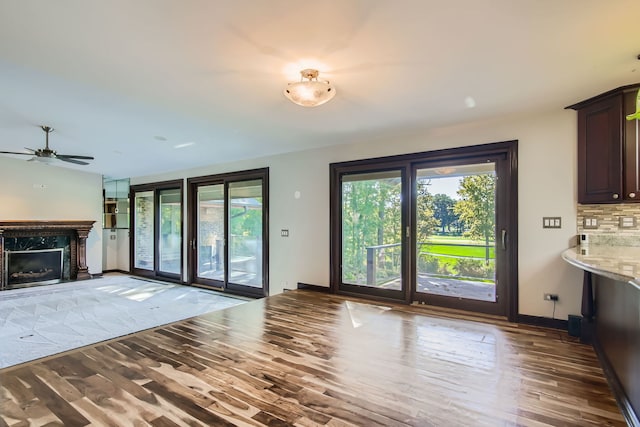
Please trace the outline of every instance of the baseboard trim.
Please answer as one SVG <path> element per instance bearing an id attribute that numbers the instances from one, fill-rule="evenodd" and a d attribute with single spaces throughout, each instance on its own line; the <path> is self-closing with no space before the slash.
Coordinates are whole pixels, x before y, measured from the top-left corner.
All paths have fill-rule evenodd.
<path id="1" fill-rule="evenodd" d="M 516 318 L 516 322 L 519 323 L 549 328 L 567 331 L 568 329 L 568 321 L 561 319 L 556 319 L 538 316 L 534 316 L 528 315 L 518 314 Z"/>
<path id="2" fill-rule="evenodd" d="M 630 427 L 640 427 L 640 420 L 635 412 L 633 407 L 624 390 L 615 372 L 598 341 L 596 335 L 593 342 L 593 347 L 598 358 L 606 378 L 623 416 Z"/>
<path id="3" fill-rule="evenodd" d="M 297 289 L 311 290 L 313 291 L 326 293 L 330 293 L 330 287 L 328 287 L 298 282 L 297 285 Z"/>
<path id="4" fill-rule="evenodd" d="M 129 273 L 131 272 L 118 269 L 112 269 L 108 270 L 103 270 L 103 272 L 99 274 L 112 273 L 116 273 L 127 274 L 131 274 Z"/>

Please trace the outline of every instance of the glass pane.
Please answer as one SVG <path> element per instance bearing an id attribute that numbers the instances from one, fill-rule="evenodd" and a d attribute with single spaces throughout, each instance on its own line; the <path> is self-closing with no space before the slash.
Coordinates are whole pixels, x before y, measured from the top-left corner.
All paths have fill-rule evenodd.
<path id="1" fill-rule="evenodd" d="M 468 165 L 459 165 L 421 169 L 417 170 L 416 229 L 417 237 L 416 288 L 419 292 L 492 302 L 496 302 L 495 271 L 495 217 L 496 177 L 494 162 Z"/>
<path id="2" fill-rule="evenodd" d="M 262 256 L 263 244 L 262 240 L 263 230 L 262 220 L 263 216 L 262 179 L 247 181 L 229 183 L 228 205 L 229 209 L 228 262 L 229 274 L 228 282 L 232 283 L 261 288 L 262 284 Z"/>
<path id="3" fill-rule="evenodd" d="M 141 192 L 135 194 L 135 217 L 134 222 L 135 230 L 134 234 L 135 238 L 134 259 L 134 267 L 142 269 L 154 270 L 154 191 L 147 191 Z"/>
<path id="4" fill-rule="evenodd" d="M 198 253 L 198 257 L 197 276 L 209 279 L 224 281 L 224 191 L 224 184 L 218 184 L 198 187 L 198 205 L 197 232 L 199 245 L 197 249 Z"/>
<path id="5" fill-rule="evenodd" d="M 159 256 L 159 271 L 178 274 L 181 272 L 182 259 L 181 258 L 181 246 L 182 242 L 181 231 L 182 227 L 181 220 L 181 193 L 179 189 L 167 189 L 159 191 L 160 217 Z"/>
<path id="6" fill-rule="evenodd" d="M 386 289 L 398 290 L 402 289 L 401 204 L 401 171 L 396 171 L 360 174 L 344 176 L 342 180 L 342 283 L 353 284 Z"/>

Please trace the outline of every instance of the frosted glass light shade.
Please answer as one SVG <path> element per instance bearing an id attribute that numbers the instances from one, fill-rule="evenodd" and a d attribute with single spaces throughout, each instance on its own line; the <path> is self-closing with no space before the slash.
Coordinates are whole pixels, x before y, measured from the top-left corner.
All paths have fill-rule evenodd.
<path id="1" fill-rule="evenodd" d="M 287 98 L 296 104 L 306 107 L 313 107 L 321 105 L 332 99 L 335 95 L 335 88 L 327 81 L 321 81 L 317 79 L 318 70 L 306 69 L 301 71 L 302 78 L 300 82 L 289 83 L 283 93 Z"/>
<path id="2" fill-rule="evenodd" d="M 50 164 L 57 162 L 55 161 L 57 160 L 53 157 L 33 156 L 32 158 L 27 161 L 36 161 L 41 163 Z"/>

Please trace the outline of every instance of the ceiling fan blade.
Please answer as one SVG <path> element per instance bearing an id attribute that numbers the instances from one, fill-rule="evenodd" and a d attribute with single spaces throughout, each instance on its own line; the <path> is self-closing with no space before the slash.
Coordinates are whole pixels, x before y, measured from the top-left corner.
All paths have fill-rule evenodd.
<path id="1" fill-rule="evenodd" d="M 54 150 L 49 148 L 49 134 L 54 130 L 48 126 L 41 126 L 42 130 L 46 133 L 46 139 L 45 148 L 36 149 L 38 150 L 25 147 L 31 153 L 25 153 L 6 151 L 0 151 L 0 154 L 9 154 L 26 155 L 32 157 L 27 161 L 36 161 L 48 164 L 53 162 L 57 159 L 66 162 L 81 165 L 89 165 L 89 163 L 83 160 L 94 160 L 94 157 L 89 156 L 57 154 Z"/>
<path id="2" fill-rule="evenodd" d="M 11 154 L 26 155 L 33 156 L 33 153 L 24 153 L 16 152 L 4 151 L 0 151 L 0 153 L 5 154 Z"/>
<path id="3" fill-rule="evenodd" d="M 89 163 L 83 161 L 77 160 L 63 156 L 58 155 L 56 158 L 62 161 L 80 165 L 89 165 Z"/>
<path id="4" fill-rule="evenodd" d="M 94 157 L 90 156 L 72 155 L 68 155 L 58 154 L 55 156 L 59 158 L 74 159 L 79 159 L 94 160 Z"/>

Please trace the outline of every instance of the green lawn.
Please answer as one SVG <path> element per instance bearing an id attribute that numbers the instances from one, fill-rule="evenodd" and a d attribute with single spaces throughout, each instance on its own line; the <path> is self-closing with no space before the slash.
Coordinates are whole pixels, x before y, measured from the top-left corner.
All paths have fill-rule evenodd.
<path id="1" fill-rule="evenodd" d="M 492 281 L 495 267 L 495 253 L 494 242 L 490 242 L 489 252 L 490 262 L 485 264 L 486 249 L 483 241 L 472 240 L 461 237 L 449 236 L 432 236 L 427 243 L 422 244 L 419 249 L 420 256 L 418 266 L 419 272 L 442 275 L 442 277 L 455 276 L 472 278 L 476 280 L 483 280 Z"/>
<path id="2" fill-rule="evenodd" d="M 483 241 L 472 240 L 456 236 L 432 236 L 427 243 L 422 245 L 420 249 L 420 253 L 427 253 L 435 255 L 448 255 L 462 257 L 484 258 L 486 254 Z M 495 249 L 492 242 L 490 242 L 490 251 L 489 255 L 491 259 L 495 258 Z M 456 245 L 476 245 L 474 246 L 454 246 Z"/>
<path id="3" fill-rule="evenodd" d="M 446 236 L 434 235 L 429 237 L 428 242 L 433 243 L 456 244 L 484 245 L 484 240 L 474 240 L 466 238 L 462 236 Z"/>
<path id="4" fill-rule="evenodd" d="M 486 250 L 485 247 L 469 246 L 457 246 L 433 245 L 427 244 L 422 246 L 420 252 L 423 253 L 427 253 L 435 255 L 449 255 L 461 257 L 485 258 L 486 254 Z M 489 250 L 489 255 L 491 259 L 495 258 L 495 251 L 493 246 Z"/>

